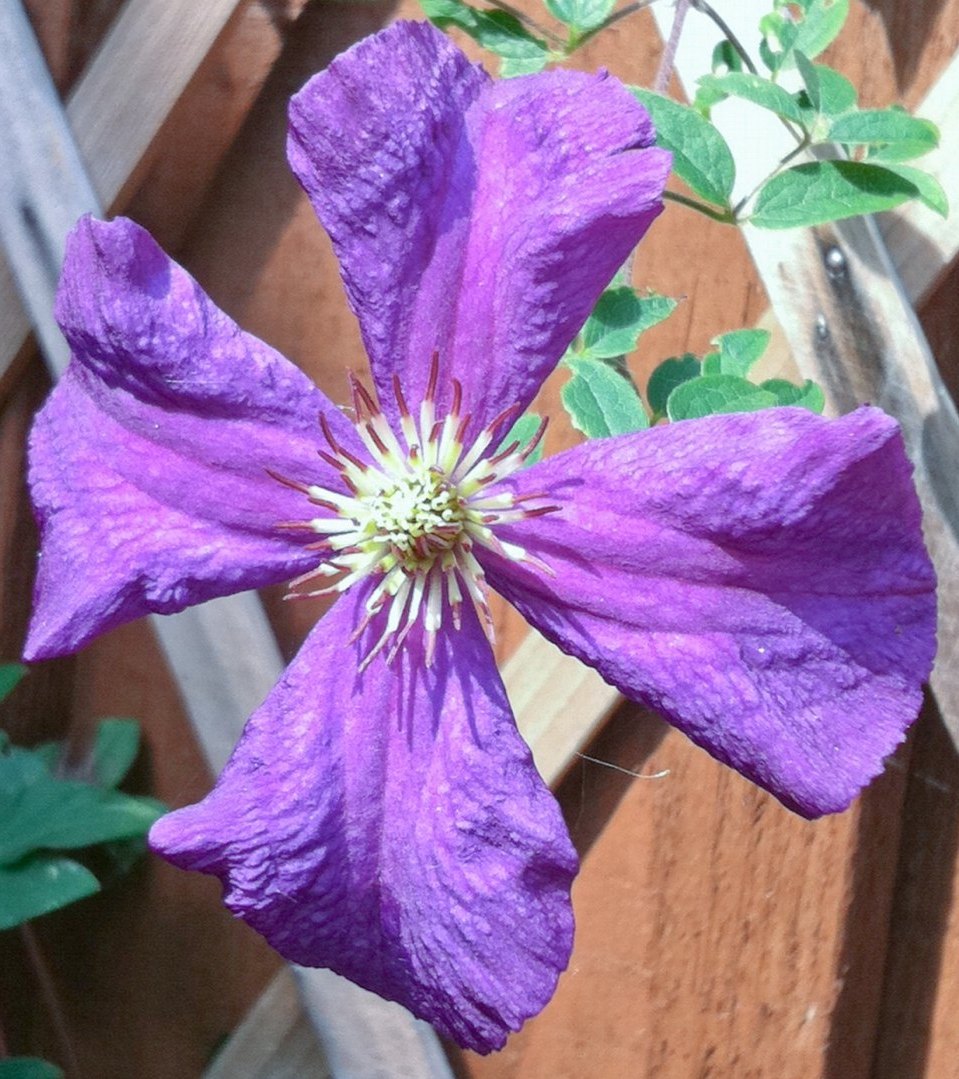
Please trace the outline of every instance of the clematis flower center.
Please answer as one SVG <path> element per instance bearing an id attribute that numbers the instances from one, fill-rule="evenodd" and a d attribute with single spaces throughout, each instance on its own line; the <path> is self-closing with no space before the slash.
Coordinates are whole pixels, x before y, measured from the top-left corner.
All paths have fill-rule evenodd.
<path id="1" fill-rule="evenodd" d="M 500 541 L 494 533 L 498 524 L 556 511 L 558 506 L 530 505 L 545 497 L 541 494 L 488 493 L 492 485 L 523 466 L 545 434 L 546 420 L 525 448 L 516 441 L 490 454 L 494 441 L 518 411 L 516 407 L 504 410 L 466 447 L 464 437 L 472 417 L 462 414 L 462 387 L 454 380 L 452 406 L 444 418 L 436 417 L 437 360 L 434 355 L 427 389 L 416 417 L 408 407 L 397 379 L 393 382 L 400 418 L 400 438 L 365 388 L 351 376 L 356 431 L 369 453 L 369 461 L 362 461 L 339 444 L 324 416 L 319 420 L 329 448 L 319 455 L 338 472 L 349 494 L 271 474 L 275 479 L 303 493 L 312 505 L 326 512 L 304 521 L 283 522 L 280 527 L 317 533 L 324 537 L 307 547 L 332 553 L 323 564 L 291 582 L 288 599 L 342 592 L 364 578 L 378 579 L 352 640 L 356 640 L 378 614 L 385 613 L 384 631 L 363 660 L 363 666 L 388 645 L 387 662 L 391 662 L 414 626 L 421 621 L 425 631 L 427 665 L 431 664 L 437 633 L 448 615 L 457 630 L 461 625 L 462 603 L 471 601 L 491 642 L 494 634 L 484 573 L 474 551 L 482 546 L 514 561 L 530 562 L 549 574 L 549 568 L 517 545 Z M 329 577 L 337 580 L 318 588 L 312 586 Z"/>

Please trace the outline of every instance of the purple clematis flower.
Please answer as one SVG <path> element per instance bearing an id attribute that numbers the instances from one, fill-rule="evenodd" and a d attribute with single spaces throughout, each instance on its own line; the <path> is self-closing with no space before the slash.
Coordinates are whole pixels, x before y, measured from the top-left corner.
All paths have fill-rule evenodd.
<path id="1" fill-rule="evenodd" d="M 916 714 L 934 651 L 934 578 L 921 538 L 918 506 L 896 424 L 874 408 L 832 422 L 798 409 L 716 417 L 590 443 L 528 468 L 519 446 L 499 448 L 510 417 L 526 407 L 626 255 L 658 214 L 670 159 L 655 147 L 648 115 L 614 79 L 558 71 L 494 84 L 430 26 L 401 23 L 349 50 L 293 98 L 289 158 L 335 244 L 352 306 L 360 320 L 379 400 L 354 382 L 355 423 L 348 420 L 291 364 L 239 328 L 132 222 L 82 220 L 70 238 L 57 311 L 74 360 L 38 418 L 31 441 L 31 483 L 44 538 L 27 657 L 58 655 L 129 619 L 292 578 L 294 590 L 343 592 L 251 721 L 212 794 L 154 825 L 152 847 L 177 864 L 220 876 L 227 905 L 292 961 L 331 968 L 423 1016 L 462 1045 L 489 1052 L 548 1000 L 571 949 L 570 887 L 577 861 L 559 812 L 517 733 L 488 642 L 487 585 L 503 593 L 538 629 L 632 697 L 659 710 L 699 744 L 808 817 L 842 809 L 877 772 Z"/>

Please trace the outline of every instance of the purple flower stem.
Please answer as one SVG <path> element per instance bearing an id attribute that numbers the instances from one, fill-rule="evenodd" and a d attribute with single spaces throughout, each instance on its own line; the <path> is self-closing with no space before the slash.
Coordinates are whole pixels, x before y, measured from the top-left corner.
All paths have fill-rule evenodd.
<path id="1" fill-rule="evenodd" d="M 77 1056 L 70 1036 L 68 1027 L 51 971 L 41 950 L 32 927 L 29 922 L 20 925 L 20 934 L 28 962 L 40 990 L 41 996 L 50 1016 L 56 1037 L 59 1043 L 65 1070 L 71 1079 L 81 1079 L 81 1073 Z"/>
<path id="2" fill-rule="evenodd" d="M 685 19 L 690 7 L 690 0 L 677 0 L 672 26 L 669 35 L 652 88 L 654 92 L 662 94 L 666 92 L 670 76 L 673 69 L 675 58 Z"/>

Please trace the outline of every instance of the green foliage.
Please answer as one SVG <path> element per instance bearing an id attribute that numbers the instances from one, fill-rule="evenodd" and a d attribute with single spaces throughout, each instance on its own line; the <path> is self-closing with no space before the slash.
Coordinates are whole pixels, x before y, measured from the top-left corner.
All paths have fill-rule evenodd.
<path id="1" fill-rule="evenodd" d="M 0 740 L 0 930 L 11 927 L 85 897 L 101 888 L 97 878 L 83 865 L 60 852 L 108 844 L 104 857 L 114 874 L 128 864 L 135 850 L 142 851 L 142 837 L 166 808 L 153 799 L 131 796 L 112 789 L 126 774 L 138 751 L 139 731 L 134 721 L 113 719 L 100 722 L 89 759 L 65 776 L 63 748 L 53 742 L 30 750 L 12 746 L 4 735 Z"/>
<path id="2" fill-rule="evenodd" d="M 673 153 L 673 167 L 676 174 L 696 193 L 710 202 L 724 207 L 728 206 L 735 178 L 735 163 L 726 141 L 713 125 L 694 109 L 648 90 L 633 87 L 632 92 L 649 112 L 657 131 L 657 144 Z"/>
<path id="3" fill-rule="evenodd" d="M 11 1057 L 0 1061 L 0 1079 L 64 1079 L 64 1074 L 61 1069 L 51 1063 L 38 1058 L 30 1057 Z"/>
<path id="4" fill-rule="evenodd" d="M 651 374 L 647 387 L 647 401 L 655 420 L 666 416 L 668 399 L 675 388 L 685 382 L 701 376 L 701 363 L 693 353 L 687 353 L 680 357 L 671 357 L 661 362 Z"/>
<path id="5" fill-rule="evenodd" d="M 764 39 L 760 51 L 763 61 L 773 74 L 794 64 L 796 50 L 813 60 L 837 37 L 848 16 L 849 0 L 774 0 L 774 10 L 760 21 L 760 29 Z"/>
<path id="6" fill-rule="evenodd" d="M 479 44 L 502 59 L 501 74 L 505 77 L 539 71 L 550 61 L 551 54 L 546 42 L 530 33 L 515 16 L 500 10 L 480 11 L 458 0 L 420 0 L 421 7 L 429 20 L 442 29 L 455 26 L 464 31 Z"/>
<path id="7" fill-rule="evenodd" d="M 26 673 L 27 668 L 23 665 L 14 663 L 15 664 L 0 664 L 0 701 L 6 698 L 19 683 Z"/>
<path id="8" fill-rule="evenodd" d="M 926 206 L 944 218 L 949 216 L 949 204 L 947 195 L 938 180 L 930 174 L 913 167 L 903 164 L 884 162 L 883 167 L 888 171 L 896 174 L 905 181 L 914 185 L 917 190 L 917 196 Z"/>
<path id="9" fill-rule="evenodd" d="M 890 210 L 910 199 L 920 197 L 920 190 L 916 184 L 892 169 L 869 163 L 849 161 L 817 161 L 800 165 L 777 174 L 766 183 L 758 195 L 754 209 L 748 220 L 755 226 L 773 229 L 810 226 L 844 218 Z"/>
<path id="10" fill-rule="evenodd" d="M 717 350 L 706 355 L 701 362 L 691 354 L 665 360 L 651 375 L 647 389 L 647 398 L 655 420 L 666 416 L 672 421 L 704 417 L 711 414 L 750 411 L 785 405 L 803 407 L 821 413 L 825 404 L 822 390 L 808 379 L 801 387 L 780 378 L 757 383 L 746 378 L 766 349 L 770 336 L 767 331 L 744 329 L 723 334 L 712 340 Z"/>
<path id="11" fill-rule="evenodd" d="M 641 295 L 629 286 L 607 289 L 601 296 L 580 335 L 583 350 L 576 354 L 593 359 L 607 359 L 625 355 L 635 350 L 639 338 L 643 332 L 666 319 L 676 307 L 676 300 L 656 294 Z"/>
<path id="12" fill-rule="evenodd" d="M 541 417 L 535 413 L 529 412 L 519 417 L 512 426 L 497 450 L 497 454 L 503 451 L 515 442 L 519 442 L 519 450 L 527 447 L 537 433 L 541 425 Z M 526 466 L 536 463 L 543 457 L 543 446 L 542 441 L 527 459 Z"/>
<path id="13" fill-rule="evenodd" d="M 706 74 L 699 79 L 699 86 L 715 95 L 732 96 L 748 101 L 762 108 L 769 110 L 786 119 L 798 123 L 802 123 L 803 115 L 797 98 L 777 84 L 757 75 L 740 71 L 720 75 Z"/>
<path id="14" fill-rule="evenodd" d="M 836 118 L 830 126 L 828 137 L 831 141 L 850 146 L 869 146 L 871 159 L 881 158 L 885 161 L 904 161 L 924 155 L 937 147 L 939 142 L 939 132 L 936 126 L 929 121 L 914 117 L 899 109 L 873 109 L 849 112 Z"/>
<path id="15" fill-rule="evenodd" d="M 93 873 L 72 859 L 46 854 L 35 854 L 9 866 L 0 866 L 0 930 L 10 929 L 29 920 L 61 908 L 99 891 L 101 886 Z"/>
<path id="16" fill-rule="evenodd" d="M 599 28 L 608 17 L 615 5 L 615 0 L 545 0 L 546 6 L 553 16 L 579 34 Z"/>
<path id="17" fill-rule="evenodd" d="M 774 394 L 743 378 L 733 375 L 716 374 L 706 375 L 682 383 L 670 395 L 667 405 L 667 415 L 671 421 L 699 418 L 713 414 L 756 411 L 775 406 L 778 402 Z"/>
<path id="18" fill-rule="evenodd" d="M 602 360 L 571 357 L 566 362 L 574 375 L 561 391 L 562 401 L 575 427 L 590 438 L 608 437 L 644 429 L 649 426 L 649 419 L 633 386 L 627 378 Z"/>
<path id="19" fill-rule="evenodd" d="M 769 343 L 770 335 L 769 331 L 754 329 L 743 329 L 726 333 L 715 338 L 712 343 L 718 347 L 718 351 L 707 355 L 703 360 L 703 373 L 732 375 L 745 378 L 756 362 L 760 359 Z"/>

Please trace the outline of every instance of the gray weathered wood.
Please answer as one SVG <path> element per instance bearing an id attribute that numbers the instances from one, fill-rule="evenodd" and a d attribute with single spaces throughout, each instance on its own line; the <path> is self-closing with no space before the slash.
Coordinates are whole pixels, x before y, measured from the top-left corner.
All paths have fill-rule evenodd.
<path id="1" fill-rule="evenodd" d="M 70 225 L 97 200 L 103 207 L 110 207 L 240 0 L 203 0 L 199 3 L 164 0 L 127 0 L 106 38 L 71 94 L 66 111 L 75 144 L 65 152 L 82 160 L 88 172 L 87 190 L 64 189 L 63 213 Z M 18 294 L 8 261 L 0 256 L 0 378 L 22 346 L 36 313 L 35 324 L 48 349 L 57 349 L 55 334 L 48 334 L 49 318 L 33 304 L 29 317 Z M 13 103 L 39 91 L 31 77 L 12 96 L 0 87 L 0 117 L 5 104 L 21 131 L 40 121 L 53 125 L 46 110 L 14 112 Z M 25 70 L 14 41 L 0 38 L 7 77 Z M 2 0 L 0 14 L 8 34 L 15 33 L 15 22 L 25 18 L 18 0 Z M 59 270 L 63 247 L 58 245 L 42 256 Z M 55 169 L 60 159 L 54 154 L 41 167 Z M 32 45 L 24 45 L 25 57 L 38 51 L 31 33 Z M 34 162 L 45 156 L 38 138 Z M 64 237 L 66 230 L 54 230 L 46 235 Z M 19 262 L 21 274 L 34 272 Z M 62 165 L 68 168 L 72 163 L 63 158 Z M 31 284 L 27 295 L 36 294 Z M 98 200 L 88 197 L 95 190 Z M 61 362 L 67 358 L 61 347 Z"/>

